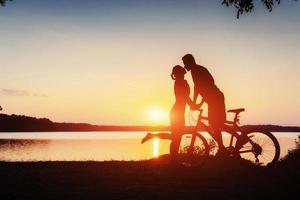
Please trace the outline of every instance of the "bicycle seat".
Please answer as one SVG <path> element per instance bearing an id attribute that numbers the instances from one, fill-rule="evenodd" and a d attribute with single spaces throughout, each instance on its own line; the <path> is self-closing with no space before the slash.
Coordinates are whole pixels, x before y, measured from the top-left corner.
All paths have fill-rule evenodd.
<path id="1" fill-rule="evenodd" d="M 240 114 L 238 113 L 242 112 L 246 110 L 244 108 L 241 108 L 237 109 L 231 109 L 226 112 L 231 112 L 236 114 Z"/>

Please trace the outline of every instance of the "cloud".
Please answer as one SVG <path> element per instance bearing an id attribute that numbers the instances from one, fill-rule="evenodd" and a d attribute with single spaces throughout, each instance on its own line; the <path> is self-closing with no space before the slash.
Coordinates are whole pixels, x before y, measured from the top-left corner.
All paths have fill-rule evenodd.
<path id="1" fill-rule="evenodd" d="M 0 92 L 1 95 L 8 96 L 30 96 L 43 97 L 47 97 L 47 95 L 39 93 L 37 93 L 27 90 L 23 90 L 7 89 L 1 89 Z"/>

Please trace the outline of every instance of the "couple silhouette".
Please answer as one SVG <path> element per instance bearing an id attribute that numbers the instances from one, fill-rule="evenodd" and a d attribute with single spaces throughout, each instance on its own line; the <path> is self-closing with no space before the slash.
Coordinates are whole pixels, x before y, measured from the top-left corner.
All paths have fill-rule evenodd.
<path id="1" fill-rule="evenodd" d="M 223 143 L 221 129 L 226 119 L 226 115 L 224 94 L 220 90 L 215 84 L 215 82 L 209 71 L 204 67 L 197 64 L 192 54 L 187 54 L 181 58 L 185 67 L 179 65 L 173 66 L 171 77 L 174 81 L 174 86 L 175 102 L 170 112 L 170 120 L 171 134 L 167 133 L 163 133 L 155 134 L 149 133 L 142 139 L 142 143 L 154 138 L 167 139 L 171 140 L 170 151 L 170 155 L 177 155 L 181 141 L 181 137 L 184 131 L 185 125 L 185 113 L 186 105 L 189 105 L 192 110 L 199 109 L 205 102 L 208 106 L 208 121 L 213 134 L 212 136 L 219 145 L 219 150 L 217 154 L 222 154 L 226 152 Z M 194 85 L 193 101 L 190 97 L 190 88 L 188 83 L 185 79 L 185 75 L 187 72 L 191 72 Z M 199 95 L 202 97 L 201 102 L 197 104 L 197 100 Z"/>

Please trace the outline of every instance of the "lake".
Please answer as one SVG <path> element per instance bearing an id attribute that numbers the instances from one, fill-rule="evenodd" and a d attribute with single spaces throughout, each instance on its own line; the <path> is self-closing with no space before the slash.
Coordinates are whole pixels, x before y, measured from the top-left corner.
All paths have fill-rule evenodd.
<path id="1" fill-rule="evenodd" d="M 147 132 L 41 132 L 19 133 L 0 133 L 0 160 L 3 161 L 85 161 L 89 160 L 96 161 L 121 160 L 140 160 L 149 159 L 164 154 L 168 154 L 170 141 L 157 139 L 141 144 L 140 142 Z M 295 148 L 295 140 L 300 133 L 291 133 L 280 132 L 276 133 L 273 133 L 278 140 L 281 148 L 281 158 L 285 156 L 289 152 L 287 151 Z M 229 139 L 226 134 L 224 137 L 224 142 Z"/>

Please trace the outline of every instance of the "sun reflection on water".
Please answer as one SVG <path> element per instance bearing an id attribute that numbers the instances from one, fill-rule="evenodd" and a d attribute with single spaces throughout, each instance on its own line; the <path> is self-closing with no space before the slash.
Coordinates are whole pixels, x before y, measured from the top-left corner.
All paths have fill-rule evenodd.
<path id="1" fill-rule="evenodd" d="M 153 157 L 158 157 L 159 153 L 159 139 L 158 138 L 154 138 L 153 141 Z"/>

